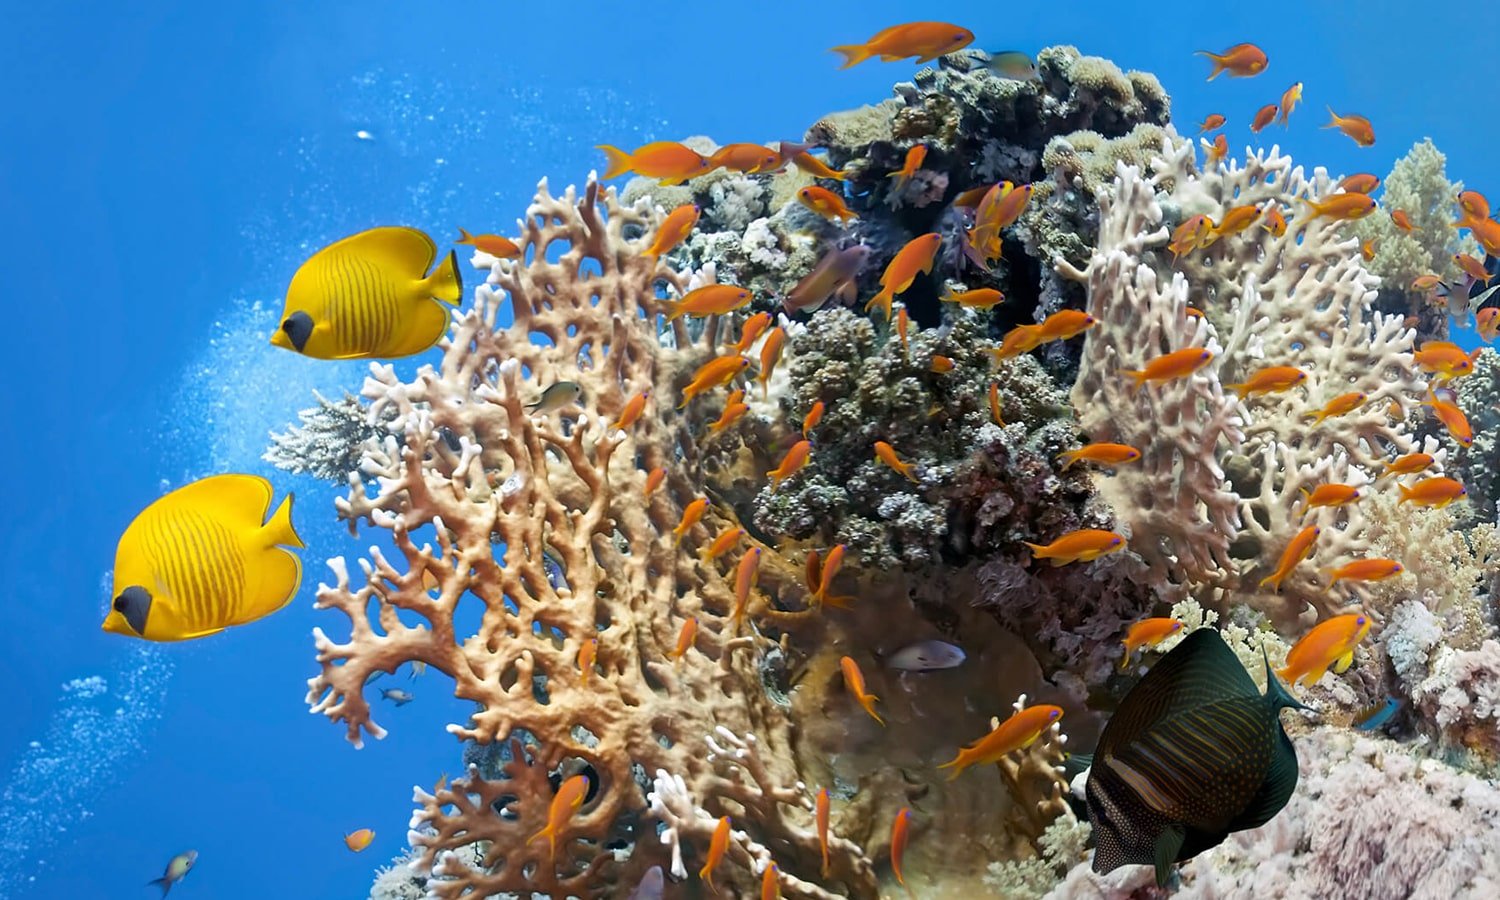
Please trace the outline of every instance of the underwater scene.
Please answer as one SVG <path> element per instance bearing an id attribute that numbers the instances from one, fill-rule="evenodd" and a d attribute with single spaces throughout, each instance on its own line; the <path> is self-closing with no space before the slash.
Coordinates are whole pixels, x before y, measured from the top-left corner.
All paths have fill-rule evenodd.
<path id="1" fill-rule="evenodd" d="M 857 898 L 1154 900 L 1500 898 L 1500 353 L 1500 223 L 1485 64 L 1473 37 L 1500 32 L 1500 10 L 1469 4 L 1202 9 L 1092 2 L 1057 8 L 877 0 L 848 9 L 724 4 L 251 3 L 68 3 L 12 10 L 2 41 L 13 138 L 0 151 L 11 257 L 26 274 L 4 333 L 11 470 L 0 739 L 0 899 Z"/>

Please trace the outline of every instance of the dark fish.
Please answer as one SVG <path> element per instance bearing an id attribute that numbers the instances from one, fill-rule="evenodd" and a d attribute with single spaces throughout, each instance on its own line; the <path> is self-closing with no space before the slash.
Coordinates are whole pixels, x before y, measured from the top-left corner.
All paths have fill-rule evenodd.
<path id="1" fill-rule="evenodd" d="M 1093 757 L 1086 786 L 1086 800 L 1097 844 L 1092 871 L 1103 875 L 1125 864 L 1155 865 L 1157 885 L 1164 886 L 1174 863 L 1185 861 L 1219 844 L 1231 832 L 1256 828 L 1273 818 L 1286 805 L 1298 781 L 1298 763 L 1293 745 L 1280 724 L 1279 711 L 1285 708 L 1306 709 L 1287 692 L 1266 663 L 1268 688 L 1264 696 L 1215 629 L 1195 630 L 1156 664 L 1126 696 L 1105 727 Z"/>

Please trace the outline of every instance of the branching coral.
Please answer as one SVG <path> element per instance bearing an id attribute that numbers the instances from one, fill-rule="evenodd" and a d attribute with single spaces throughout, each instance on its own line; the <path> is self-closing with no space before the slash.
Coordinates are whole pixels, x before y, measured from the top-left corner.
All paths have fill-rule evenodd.
<path id="1" fill-rule="evenodd" d="M 1500 356 L 1493 348 L 1483 348 L 1474 360 L 1472 373 L 1455 382 L 1459 406 L 1465 413 L 1475 434 L 1470 447 L 1463 447 L 1444 433 L 1444 442 L 1456 450 L 1455 476 L 1463 481 L 1468 491 L 1468 500 L 1473 503 L 1485 520 L 1494 521 L 1500 509 Z"/>
<path id="2" fill-rule="evenodd" d="M 319 406 L 299 411 L 300 425 L 290 427 L 284 432 L 270 434 L 271 443 L 262 458 L 280 468 L 295 473 L 307 473 L 322 479 L 343 483 L 350 473 L 356 471 L 368 442 L 381 442 L 389 432 L 389 416 L 378 416 L 372 421 L 368 408 L 355 397 L 347 395 L 337 403 L 315 394 Z"/>
<path id="3" fill-rule="evenodd" d="M 485 744 L 525 734 L 537 743 L 516 746 L 499 780 L 471 773 L 434 795 L 420 795 L 412 836 L 435 897 L 513 890 L 594 895 L 606 885 L 633 885 L 656 856 L 640 842 L 625 862 L 606 851 L 647 808 L 637 773 L 663 769 L 679 775 L 703 799 L 721 785 L 695 739 L 721 725 L 760 737 L 767 776 L 784 785 L 797 782 L 786 714 L 762 688 L 761 657 L 773 644 L 752 630 L 735 635 L 733 586 L 695 551 L 702 526 L 679 546 L 669 533 L 696 492 L 700 455 L 690 431 L 671 410 L 675 389 L 718 339 L 713 323 L 694 341 L 681 319 L 659 337 L 657 283 L 681 291 L 685 280 L 659 262 L 639 255 L 627 236 L 648 229 L 654 219 L 591 182 L 583 195 L 550 196 L 543 184 L 526 217 L 522 240 L 531 263 L 497 262 L 444 345 L 442 362 L 403 384 L 388 367 L 377 367 L 363 390 L 375 417 L 394 412 L 392 428 L 404 437 L 367 450 L 361 474 L 354 474 L 340 514 L 389 530 L 403 566 L 372 547 L 362 587 L 353 586 L 343 559 L 331 561 L 336 581 L 319 589 L 317 606 L 343 611 L 352 626 L 347 642 L 315 630 L 321 673 L 308 682 L 311 708 L 345 724 L 351 741 L 382 733 L 363 692 L 368 677 L 418 660 L 454 679 L 456 696 L 479 704 L 469 723 L 448 726 L 455 736 Z M 562 827 L 555 854 L 531 839 L 547 820 L 551 775 L 566 766 L 591 772 L 591 797 Z M 524 408 L 540 387 L 564 380 L 580 383 L 589 411 L 534 416 Z M 606 428 L 633 394 L 650 387 L 659 393 L 629 433 Z M 749 809 L 746 824 L 772 847 L 795 845 L 802 835 L 778 833 L 784 820 L 754 821 L 765 810 Z M 696 644 L 674 666 L 666 657 L 689 616 L 701 625 Z M 660 465 L 668 472 L 664 488 L 642 503 L 645 472 Z M 851 844 L 839 871 L 869 872 Z M 485 848 L 477 869 L 454 852 L 478 844 Z M 580 650 L 597 640 L 597 663 L 580 669 Z M 874 882 L 851 876 L 854 895 L 870 896 Z M 505 329 L 499 314 L 509 299 L 515 324 Z M 417 544 L 417 534 L 430 526 L 437 546 Z M 560 575 L 549 579 L 547 556 L 560 566 Z"/>

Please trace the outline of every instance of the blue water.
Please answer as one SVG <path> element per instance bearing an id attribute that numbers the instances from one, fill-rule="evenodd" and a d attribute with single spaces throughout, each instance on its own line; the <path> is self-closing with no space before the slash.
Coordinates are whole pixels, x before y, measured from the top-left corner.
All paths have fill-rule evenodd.
<path id="1" fill-rule="evenodd" d="M 1500 32 L 1500 9 L 1472 3 L 1323 4 L 1294 18 L 1272 4 L 1034 4 L 875 2 L 835 6 L 684 3 L 210 3 L 8 3 L 0 43 L 7 137 L 0 143 L 0 202 L 9 275 L 1 340 L 9 385 L 0 396 L 8 486 L 0 633 L 0 898 L 140 898 L 173 853 L 196 847 L 200 862 L 174 898 L 364 898 L 374 869 L 403 848 L 412 787 L 458 771 L 458 745 L 442 728 L 466 714 L 439 675 L 397 683 L 418 700 L 378 716 L 392 735 L 357 752 L 302 700 L 314 666 L 311 627 L 338 628 L 340 617 L 310 608 L 325 559 L 365 548 L 332 519 L 332 487 L 277 472 L 259 460 L 269 430 L 292 422 L 313 391 L 358 390 L 364 366 L 305 360 L 266 344 L 286 281 L 302 259 L 328 241 L 376 224 L 412 224 L 436 235 L 510 228 L 543 175 L 560 188 L 602 163 L 593 146 L 707 134 L 720 141 L 795 138 L 823 113 L 879 100 L 916 69 L 908 62 L 840 70 L 828 48 L 911 18 L 941 18 L 971 27 L 981 48 L 1033 50 L 1061 42 L 1158 75 L 1174 99 L 1174 119 L 1184 132 L 1210 112 L 1228 113 L 1234 152 L 1251 140 L 1244 122 L 1296 79 L 1307 88 L 1289 133 L 1273 126 L 1259 137 L 1334 172 L 1385 171 L 1413 142 L 1430 135 L 1449 157 L 1449 174 L 1492 194 L 1497 126 L 1482 98 L 1489 74 L 1466 54 L 1474 36 Z M 99 631 L 118 532 L 163 489 L 227 470 L 258 472 L 298 495 L 297 524 L 308 544 L 303 592 L 290 607 L 266 621 L 192 644 L 148 645 Z M 1190 51 L 1255 40 L 1271 55 L 1263 77 L 1204 83 L 1208 63 Z M 1322 124 L 1325 103 L 1372 118 L 1379 142 L 1365 151 Z M 378 832 L 366 853 L 350 854 L 340 836 L 362 826 Z"/>

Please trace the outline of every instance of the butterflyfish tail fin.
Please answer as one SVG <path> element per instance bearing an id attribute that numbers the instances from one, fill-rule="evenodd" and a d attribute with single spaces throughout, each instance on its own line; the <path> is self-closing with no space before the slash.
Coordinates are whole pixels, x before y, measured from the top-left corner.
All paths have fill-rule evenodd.
<path id="1" fill-rule="evenodd" d="M 306 546 L 294 528 L 291 516 L 294 498 L 294 494 L 289 492 L 265 526 L 265 532 L 270 544 L 275 545 L 302 548 Z"/>
<path id="2" fill-rule="evenodd" d="M 457 263 L 456 251 L 451 251 L 448 255 L 438 266 L 427 279 L 427 288 L 431 296 L 446 303 L 457 305 L 462 295 L 462 282 Z"/>

